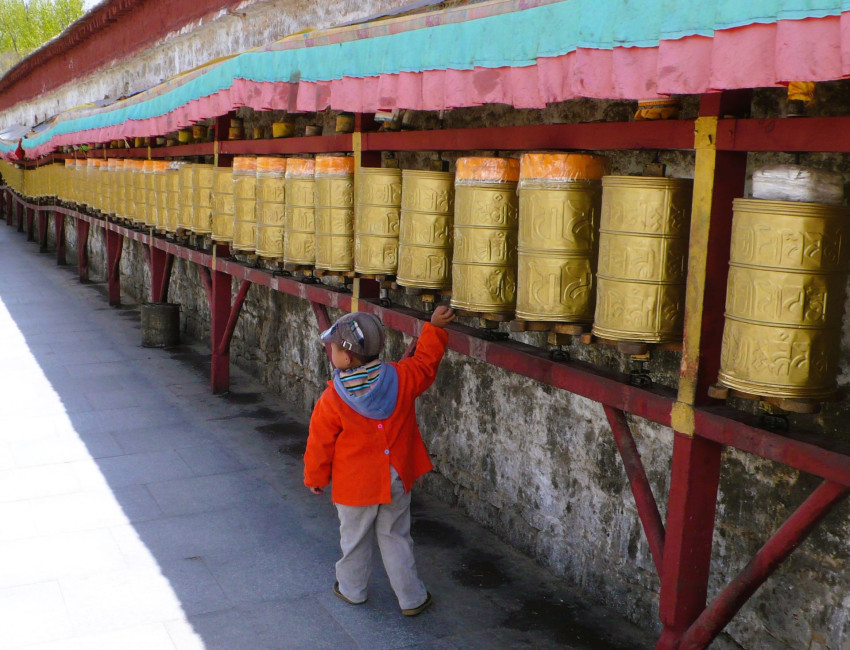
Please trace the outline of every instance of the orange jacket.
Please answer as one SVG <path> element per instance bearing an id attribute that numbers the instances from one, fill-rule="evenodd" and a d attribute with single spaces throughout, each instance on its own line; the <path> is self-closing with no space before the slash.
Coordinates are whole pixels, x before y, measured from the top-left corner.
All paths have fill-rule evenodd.
<path id="1" fill-rule="evenodd" d="M 315 405 L 311 418 L 305 456 L 304 482 L 307 487 L 325 487 L 332 478 L 332 501 L 341 505 L 360 506 L 391 503 L 390 464 L 394 467 L 403 481 L 406 491 L 410 491 L 416 479 L 433 468 L 418 428 L 415 412 L 415 399 L 432 384 L 447 344 L 448 336 L 446 330 L 425 324 L 413 356 L 394 364 L 398 374 L 398 397 L 395 409 L 389 418 L 382 420 L 366 418 L 355 411 L 340 398 L 331 382 Z"/>

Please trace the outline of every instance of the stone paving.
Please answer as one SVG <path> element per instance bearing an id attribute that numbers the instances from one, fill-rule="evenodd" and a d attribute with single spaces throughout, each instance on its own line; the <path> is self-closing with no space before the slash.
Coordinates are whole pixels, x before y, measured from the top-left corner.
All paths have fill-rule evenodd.
<path id="1" fill-rule="evenodd" d="M 420 492 L 414 494 L 414 529 L 420 573 L 434 596 L 434 607 L 414 619 L 401 616 L 382 569 L 375 570 L 368 605 L 348 606 L 330 593 L 339 545 L 335 512 L 327 496 L 312 497 L 301 483 L 301 458 L 307 433 L 305 419 L 234 367 L 232 392 L 218 397 L 208 389 L 208 350 L 199 344 L 158 351 L 141 347 L 137 307 L 108 308 L 102 283 L 79 284 L 74 269 L 60 267 L 12 228 L 0 229 L 0 650 L 183 650 L 344 649 L 641 648 L 653 646 L 653 635 L 629 625 L 607 609 L 582 603 L 563 582 L 453 509 Z"/>

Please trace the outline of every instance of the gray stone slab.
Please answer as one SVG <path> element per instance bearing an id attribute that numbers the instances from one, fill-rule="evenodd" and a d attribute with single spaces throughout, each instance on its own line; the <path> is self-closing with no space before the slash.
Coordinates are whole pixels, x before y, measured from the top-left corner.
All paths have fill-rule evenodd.
<path id="1" fill-rule="evenodd" d="M 9 443 L 8 448 L 14 460 L 14 466 L 21 468 L 66 463 L 93 458 L 99 458 L 119 455 L 125 453 L 111 434 L 102 432 L 88 435 L 84 441 L 71 432 L 59 435 L 47 445 L 43 438 L 19 440 Z"/>
<path id="2" fill-rule="evenodd" d="M 152 451 L 174 450 L 186 447 L 195 447 L 213 442 L 214 438 L 209 432 L 196 424 L 187 424 L 179 426 L 160 426 L 148 429 L 133 429 L 116 431 L 110 434 L 125 453 L 131 454 Z"/>
<path id="3" fill-rule="evenodd" d="M 97 463 L 98 468 L 112 489 L 130 485 L 140 485 L 187 477 L 193 475 L 193 471 L 174 450 L 164 450 L 119 456 L 100 459 Z"/>
<path id="4" fill-rule="evenodd" d="M 66 609 L 63 595 L 57 582 L 47 582 L 0 589 L 0 645 L 0 649 L 5 650 L 54 641 L 72 636 L 73 631 L 72 622 Z"/>
<path id="5" fill-rule="evenodd" d="M 246 469 L 246 466 L 223 446 L 213 443 L 193 447 L 179 448 L 175 451 L 191 469 L 196 474 L 216 474 L 240 471 Z M 256 462 L 254 466 L 261 465 Z"/>
<path id="6" fill-rule="evenodd" d="M 147 488 L 164 514 L 171 516 L 226 509 L 238 506 L 247 501 L 256 505 L 263 504 L 273 508 L 280 504 L 280 495 L 249 469 L 233 473 L 209 475 L 151 484 Z"/>
<path id="7" fill-rule="evenodd" d="M 64 465 L 48 465 L 10 470 L 0 473 L 0 503 L 7 502 L 14 502 L 75 493 L 79 490 L 80 485 L 77 475 L 69 463 Z"/>

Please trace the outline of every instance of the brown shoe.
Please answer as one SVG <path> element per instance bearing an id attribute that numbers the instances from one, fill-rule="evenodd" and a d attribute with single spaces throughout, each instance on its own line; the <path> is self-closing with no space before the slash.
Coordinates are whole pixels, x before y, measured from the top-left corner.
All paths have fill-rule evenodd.
<path id="1" fill-rule="evenodd" d="M 333 587 L 333 592 L 335 596 L 336 596 L 345 602 L 352 605 L 359 605 L 365 603 L 368 599 L 358 602 L 353 601 L 347 598 L 340 590 L 338 580 Z"/>
<path id="2" fill-rule="evenodd" d="M 402 614 L 405 616 L 415 616 L 419 614 L 426 609 L 432 605 L 433 601 L 432 597 L 430 592 L 426 592 L 426 598 L 424 602 L 417 607 L 410 609 L 402 609 Z"/>

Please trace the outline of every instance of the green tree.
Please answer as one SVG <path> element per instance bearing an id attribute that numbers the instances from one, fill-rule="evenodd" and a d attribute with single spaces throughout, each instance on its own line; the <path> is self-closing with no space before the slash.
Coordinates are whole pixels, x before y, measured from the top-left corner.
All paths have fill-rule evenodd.
<path id="1" fill-rule="evenodd" d="M 3 72 L 53 37 L 60 33 L 83 14 L 83 0 L 0 0 L 0 72 Z"/>

